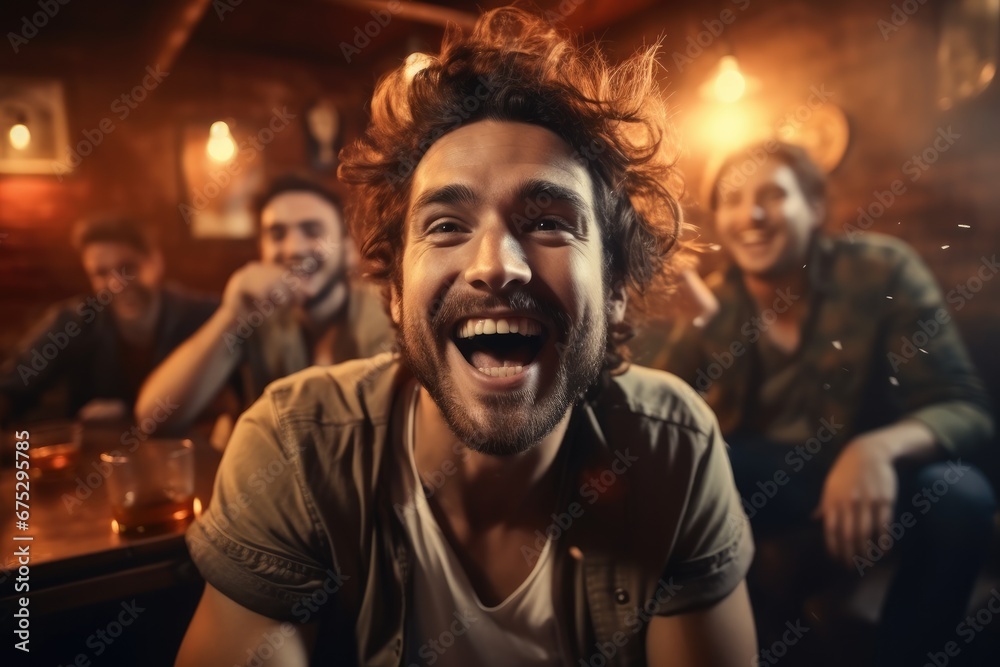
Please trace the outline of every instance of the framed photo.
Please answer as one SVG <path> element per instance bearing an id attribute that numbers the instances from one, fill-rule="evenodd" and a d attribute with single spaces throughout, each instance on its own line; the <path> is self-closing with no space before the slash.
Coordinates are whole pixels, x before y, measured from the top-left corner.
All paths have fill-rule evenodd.
<path id="1" fill-rule="evenodd" d="M 193 238 L 252 238 L 255 234 L 255 223 L 251 206 L 253 197 L 264 181 L 265 174 L 263 148 L 244 128 L 253 127 L 252 123 L 229 119 L 185 124 L 181 131 L 181 163 L 184 200 L 179 206 L 179 213 L 189 226 Z"/>
<path id="2" fill-rule="evenodd" d="M 70 155 L 66 112 L 62 84 L 55 79 L 34 79 L 15 77 L 0 77 L 0 173 L 15 174 L 64 174 L 72 169 L 71 161 L 66 158 Z"/>

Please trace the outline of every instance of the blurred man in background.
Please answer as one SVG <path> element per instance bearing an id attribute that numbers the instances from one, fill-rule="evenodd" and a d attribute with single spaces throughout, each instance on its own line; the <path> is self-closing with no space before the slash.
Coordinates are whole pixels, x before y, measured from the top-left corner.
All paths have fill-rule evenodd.
<path id="1" fill-rule="evenodd" d="M 708 278 L 708 288 L 690 271 L 680 300 L 694 307 L 673 331 L 656 366 L 679 374 L 701 392 L 716 412 L 728 442 L 738 487 L 759 540 L 804 528 L 820 551 L 863 576 L 888 551 L 899 552 L 900 565 L 883 609 L 877 649 L 877 664 L 922 665 L 929 651 L 940 651 L 953 636 L 988 548 L 995 500 L 987 479 L 964 461 L 991 437 L 993 426 L 985 394 L 931 273 L 910 248 L 897 239 L 868 233 L 854 242 L 821 234 L 826 209 L 825 178 L 801 148 L 772 141 L 728 157 L 720 170 L 711 195 L 719 239 L 731 262 L 728 268 Z M 800 549 L 782 559 L 759 558 L 750 580 L 755 606 L 762 612 L 775 600 L 774 627 L 799 617 L 800 609 L 779 604 L 802 593 L 803 577 L 821 578 L 808 552 Z M 767 621 L 759 621 L 762 648 L 771 645 Z M 761 165 L 745 158 L 763 154 L 769 156 Z M 772 553 L 765 540 L 759 553 Z"/>
<path id="2" fill-rule="evenodd" d="M 353 286 L 348 278 L 352 262 L 352 248 L 336 195 L 318 183 L 294 174 L 276 179 L 256 201 L 261 259 L 245 265 L 231 276 L 225 288 L 221 305 L 206 323 L 150 376 L 136 405 L 136 416 L 139 421 L 151 416 L 164 396 L 171 396 L 179 406 L 160 427 L 169 431 L 182 432 L 197 418 L 228 383 L 239 395 L 237 412 L 255 401 L 268 383 L 314 364 L 328 364 L 370 356 L 392 349 L 392 329 L 379 297 L 368 289 Z"/>
<path id="3" fill-rule="evenodd" d="M 79 222 L 74 232 L 74 243 L 92 287 L 92 295 L 73 298 L 54 306 L 23 340 L 0 372 L 0 392 L 7 402 L 8 418 L 29 418 L 41 399 L 63 382 L 63 393 L 47 402 L 38 418 L 79 418 L 86 421 L 130 419 L 141 384 L 152 369 L 205 322 L 217 306 L 217 301 L 191 295 L 163 284 L 164 266 L 162 255 L 140 223 L 126 216 L 109 216 Z M 158 415 L 164 413 L 163 401 L 155 406 Z"/>

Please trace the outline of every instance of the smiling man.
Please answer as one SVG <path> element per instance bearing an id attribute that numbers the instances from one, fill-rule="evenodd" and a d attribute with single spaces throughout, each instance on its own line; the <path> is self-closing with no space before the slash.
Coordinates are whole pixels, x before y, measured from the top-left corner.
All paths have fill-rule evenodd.
<path id="1" fill-rule="evenodd" d="M 164 260 L 157 244 L 140 221 L 118 214 L 97 216 L 80 221 L 74 229 L 74 244 L 91 287 L 91 293 L 54 305 L 26 337 L 0 370 L 0 394 L 12 418 L 77 419 L 88 421 L 129 419 L 141 385 L 150 371 L 208 319 L 216 305 L 214 300 L 186 292 L 175 285 L 164 284 Z M 163 401 L 151 407 L 161 414 Z"/>
<path id="2" fill-rule="evenodd" d="M 773 141 L 732 154 L 718 172 L 711 199 L 719 239 L 730 261 L 728 267 L 708 279 L 711 292 L 690 272 L 685 289 L 701 307 L 695 319 L 679 322 L 656 366 L 677 373 L 702 392 L 718 416 L 728 443 L 738 488 L 758 539 L 772 557 L 757 564 L 749 580 L 755 605 L 772 623 L 758 617 L 762 648 L 779 639 L 789 619 L 807 618 L 801 606 L 803 595 L 832 580 L 822 552 L 862 577 L 890 551 L 899 556 L 899 569 L 882 610 L 874 665 L 919 665 L 953 639 L 988 549 L 995 502 L 988 480 L 967 462 L 991 436 L 993 426 L 986 397 L 932 275 L 914 251 L 897 239 L 870 233 L 851 240 L 821 233 L 826 213 L 825 178 L 802 148 Z M 768 155 L 763 162 L 746 159 L 753 155 Z"/>
<path id="3" fill-rule="evenodd" d="M 438 56 L 417 54 L 379 83 L 372 104 L 372 121 L 364 136 L 344 154 L 340 176 L 357 190 L 350 221 L 368 271 L 383 287 L 402 353 L 308 371 L 274 384 L 240 421 L 219 472 L 212 504 L 187 535 L 191 553 L 208 584 L 177 661 L 181 665 L 248 663 L 266 653 L 284 665 L 316 663 L 380 665 L 586 665 L 721 666 L 750 664 L 756 651 L 744 577 L 753 549 L 717 425 L 707 407 L 675 377 L 625 364 L 622 347 L 643 294 L 663 286 L 680 223 L 665 123 L 651 51 L 614 68 L 563 40 L 547 22 L 513 8 L 485 13 L 469 38 L 450 29 Z"/>
<path id="4" fill-rule="evenodd" d="M 269 383 L 315 363 L 326 364 L 364 357 L 391 349 L 391 328 L 377 297 L 365 288 L 353 288 L 349 281 L 350 241 L 342 218 L 340 202 L 330 190 L 311 180 L 292 174 L 278 178 L 256 199 L 259 227 L 260 261 L 252 261 L 234 273 L 225 287 L 222 303 L 213 316 L 148 377 L 136 404 L 137 422 L 151 417 L 164 396 L 172 396 L 179 406 L 159 427 L 163 431 L 184 432 L 229 382 L 236 390 L 244 408 L 258 398 Z"/>

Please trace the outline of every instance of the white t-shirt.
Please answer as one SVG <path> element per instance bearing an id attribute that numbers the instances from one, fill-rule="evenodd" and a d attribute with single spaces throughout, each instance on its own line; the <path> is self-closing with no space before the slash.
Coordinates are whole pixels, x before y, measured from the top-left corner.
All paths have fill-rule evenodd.
<path id="1" fill-rule="evenodd" d="M 394 444 L 401 461 L 409 461 L 411 474 L 403 474 L 404 489 L 393 489 L 396 503 L 414 510 L 401 513 L 405 529 L 412 546 L 412 595 L 407 613 L 407 647 L 403 663 L 407 667 L 434 665 L 444 667 L 495 666 L 548 667 L 561 664 L 558 653 L 559 640 L 553 595 L 554 550 L 551 541 L 547 541 L 531 573 L 507 599 L 492 607 L 485 606 L 479 600 L 461 564 L 434 517 L 420 481 L 413 458 L 413 440 L 417 389 L 408 402 L 405 435 Z"/>

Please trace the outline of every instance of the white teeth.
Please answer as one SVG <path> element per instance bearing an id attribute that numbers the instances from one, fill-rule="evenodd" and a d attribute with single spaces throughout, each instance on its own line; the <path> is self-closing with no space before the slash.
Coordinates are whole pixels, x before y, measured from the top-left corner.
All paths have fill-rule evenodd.
<path id="1" fill-rule="evenodd" d="M 477 368 L 477 370 L 486 375 L 493 377 L 510 377 L 521 373 L 523 369 L 522 365 L 503 367 Z"/>
<path id="2" fill-rule="evenodd" d="M 525 318 L 513 319 L 498 318 L 498 319 L 479 318 L 468 320 L 458 327 L 457 334 L 459 338 L 469 338 L 479 335 L 508 334 L 518 334 L 525 336 L 540 336 L 543 328 L 539 322 Z"/>
<path id="3" fill-rule="evenodd" d="M 740 242 L 747 244 L 753 244 L 766 242 L 770 236 L 765 231 L 759 230 L 749 230 L 741 233 L 740 236 Z"/>

